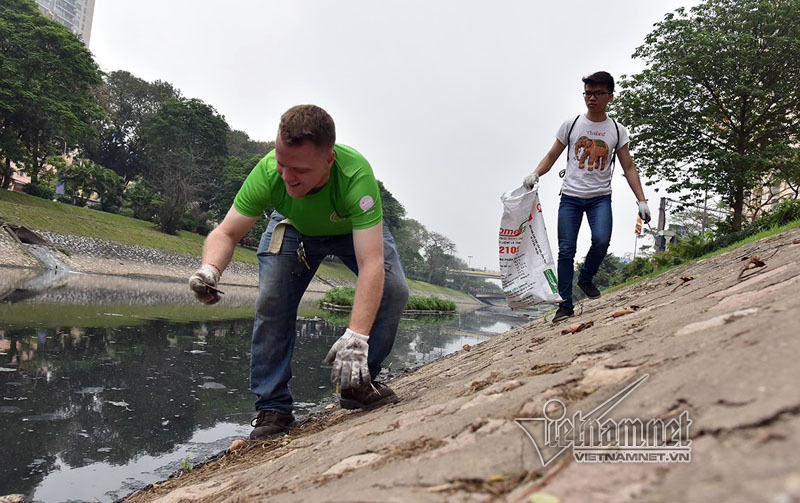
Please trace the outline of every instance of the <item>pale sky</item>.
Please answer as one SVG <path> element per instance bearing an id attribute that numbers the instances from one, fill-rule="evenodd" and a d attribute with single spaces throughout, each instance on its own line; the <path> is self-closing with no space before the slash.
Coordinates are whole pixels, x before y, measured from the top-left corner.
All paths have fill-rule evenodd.
<path id="1" fill-rule="evenodd" d="M 90 47 L 103 71 L 125 70 L 145 80 L 167 80 L 189 97 L 198 98 L 215 107 L 233 128 L 246 131 L 255 140 L 274 140 L 280 115 L 292 105 L 311 102 L 326 109 L 336 121 L 337 141 L 357 148 L 370 162 L 376 175 L 407 209 L 407 216 L 454 240 L 458 255 L 473 266 L 498 270 L 498 231 L 502 210 L 500 195 L 519 186 L 550 148 L 561 122 L 584 112 L 581 76 L 604 69 L 615 77 L 640 71 L 644 64 L 630 56 L 665 13 L 698 2 L 625 0 L 547 2 L 526 1 L 418 0 L 394 1 L 340 0 L 231 1 L 185 0 L 96 0 Z M 637 203 L 617 165 L 613 185 L 614 228 L 610 251 L 620 256 L 633 251 Z M 542 178 L 539 191 L 553 255 L 557 255 L 556 221 L 561 180 L 556 176 L 567 160 L 564 153 L 551 171 Z M 584 218 L 576 258 L 582 260 L 589 247 L 589 228 Z M 659 195 L 650 187 L 644 187 L 655 221 Z"/>

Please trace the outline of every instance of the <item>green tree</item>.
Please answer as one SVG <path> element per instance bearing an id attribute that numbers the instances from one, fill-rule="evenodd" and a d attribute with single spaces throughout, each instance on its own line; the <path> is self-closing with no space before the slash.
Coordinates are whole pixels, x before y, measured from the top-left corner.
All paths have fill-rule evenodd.
<path id="1" fill-rule="evenodd" d="M 162 81 L 148 82 L 125 71 L 116 71 L 105 75 L 102 84 L 94 88 L 94 93 L 99 103 L 105 111 L 105 116 L 99 123 L 99 135 L 96 141 L 87 145 L 87 156 L 92 160 L 116 172 L 127 182 L 144 172 L 144 150 L 143 127 L 146 121 L 155 114 L 166 100 L 180 97 L 180 92 L 170 84 Z"/>
<path id="2" fill-rule="evenodd" d="M 221 167 L 227 154 L 226 140 L 229 128 L 223 117 L 218 114 L 214 108 L 196 99 L 170 99 L 163 104 L 156 114 L 146 121 L 144 134 L 148 163 L 147 184 L 155 190 L 162 202 L 158 210 L 157 218 L 160 229 L 167 233 L 176 233 L 188 210 L 193 209 L 196 214 L 203 214 L 218 203 Z"/>
<path id="3" fill-rule="evenodd" d="M 142 177 L 138 175 L 126 185 L 124 192 L 123 209 L 123 213 L 127 215 L 141 220 L 154 221 L 156 214 L 156 210 L 160 203 L 155 192 L 147 187 Z"/>
<path id="4" fill-rule="evenodd" d="M 614 109 L 620 120 L 631 128 L 635 156 L 646 175 L 669 183 L 668 193 L 688 191 L 685 201 L 692 197 L 701 200 L 705 190 L 721 195 L 732 209 L 731 224 L 736 231 L 741 227 L 743 210 L 748 193 L 774 166 L 775 156 L 797 144 L 800 137 L 800 36 L 800 9 L 797 0 L 708 0 L 688 11 L 682 8 L 666 15 L 632 56 L 646 61 L 647 68 L 639 74 L 623 78 Z"/>
<path id="5" fill-rule="evenodd" d="M 213 218 L 218 221 L 222 220 L 232 205 L 234 199 L 240 188 L 254 166 L 259 162 L 263 155 L 254 155 L 246 159 L 231 155 L 226 158 L 221 168 L 219 188 L 216 200 L 217 202 L 212 210 Z"/>
<path id="6" fill-rule="evenodd" d="M 228 152 L 232 156 L 244 159 L 249 159 L 256 155 L 260 159 L 274 148 L 274 141 L 265 142 L 252 140 L 246 132 L 238 130 L 230 130 L 227 137 Z"/>
<path id="7" fill-rule="evenodd" d="M 426 272 L 425 261 L 422 255 L 424 245 L 427 240 L 428 231 L 423 224 L 413 219 L 403 219 L 403 225 L 395 232 L 393 232 L 402 266 L 407 277 L 411 279 L 424 280 Z"/>
<path id="8" fill-rule="evenodd" d="M 0 156 L 4 161 L 3 185 L 8 186 L 11 162 L 24 167 L 31 177 L 31 185 L 37 185 L 46 156 L 68 149 L 94 133 L 92 123 L 102 117 L 102 111 L 91 92 L 92 87 L 100 83 L 102 74 L 85 45 L 66 28 L 42 15 L 33 0 L 5 0 L 0 6 L 0 97 Z"/>
<path id="9" fill-rule="evenodd" d="M 227 145 L 228 155 L 222 166 L 218 196 L 214 205 L 211 209 L 212 218 L 217 221 L 221 221 L 227 213 L 244 181 L 256 164 L 270 151 L 274 148 L 274 142 L 262 142 L 251 140 L 245 132 L 236 130 L 228 132 L 227 139 Z M 267 208 L 268 215 L 272 208 Z M 260 234 L 252 237 L 259 238 Z M 248 242 L 253 241 L 249 238 Z"/>
<path id="10" fill-rule="evenodd" d="M 393 236 L 403 227 L 406 211 L 404 207 L 392 194 L 384 185 L 380 180 L 377 180 L 383 214 L 383 221 L 388 227 Z"/>
<path id="11" fill-rule="evenodd" d="M 427 273 L 426 282 L 444 286 L 446 282 L 446 270 L 456 264 L 454 255 L 456 247 L 454 242 L 442 234 L 434 232 L 428 232 L 424 246 L 424 250 Z"/>
<path id="12" fill-rule="evenodd" d="M 113 171 L 102 166 L 92 161 L 75 159 L 71 165 L 67 165 L 59 171 L 59 179 L 63 181 L 65 195 L 71 198 L 72 204 L 83 207 L 89 202 L 92 196 L 96 196 L 100 203 L 100 210 L 109 211 L 121 207 L 124 188 L 123 179 Z"/>

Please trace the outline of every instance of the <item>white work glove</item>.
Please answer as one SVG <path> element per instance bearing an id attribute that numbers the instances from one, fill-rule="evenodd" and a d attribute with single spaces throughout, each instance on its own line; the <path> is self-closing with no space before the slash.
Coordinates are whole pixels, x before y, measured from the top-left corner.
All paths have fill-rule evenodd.
<path id="1" fill-rule="evenodd" d="M 638 206 L 638 213 L 641 218 L 645 223 L 649 223 L 651 219 L 651 213 L 646 200 L 637 202 Z"/>
<path id="2" fill-rule="evenodd" d="M 539 175 L 535 172 L 525 177 L 523 181 L 523 185 L 526 189 L 530 190 L 537 184 L 539 180 Z"/>
<path id="3" fill-rule="evenodd" d="M 353 388 L 371 381 L 367 358 L 369 347 L 368 342 L 369 336 L 356 333 L 348 328 L 345 332 L 333 345 L 323 361 L 327 365 L 332 364 L 331 382 L 340 383 L 341 389 Z"/>
<path id="4" fill-rule="evenodd" d="M 220 278 L 220 271 L 214 265 L 208 264 L 203 264 L 195 273 L 190 276 L 189 281 L 189 286 L 198 300 L 205 304 L 209 305 L 218 302 L 220 298 L 216 286 Z"/>

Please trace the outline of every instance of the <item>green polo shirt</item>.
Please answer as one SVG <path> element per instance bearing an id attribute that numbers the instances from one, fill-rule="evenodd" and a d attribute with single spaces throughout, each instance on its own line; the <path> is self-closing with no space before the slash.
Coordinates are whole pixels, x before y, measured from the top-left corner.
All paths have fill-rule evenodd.
<path id="1" fill-rule="evenodd" d="M 365 158 L 353 148 L 337 143 L 334 147 L 335 156 L 328 182 L 318 192 L 297 198 L 291 197 L 286 191 L 285 184 L 277 172 L 274 150 L 269 153 L 254 167 L 235 197 L 233 206 L 241 214 L 252 217 L 259 216 L 270 205 L 287 218 L 300 233 L 310 236 L 341 235 L 351 233 L 353 229 L 364 229 L 379 223 L 382 218 L 382 209 L 378 186 L 371 167 Z"/>

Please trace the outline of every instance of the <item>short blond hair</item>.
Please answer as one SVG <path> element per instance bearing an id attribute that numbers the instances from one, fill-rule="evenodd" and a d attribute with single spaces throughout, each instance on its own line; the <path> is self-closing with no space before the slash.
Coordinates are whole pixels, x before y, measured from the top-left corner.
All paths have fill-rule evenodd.
<path id="1" fill-rule="evenodd" d="M 315 105 L 306 104 L 292 107 L 281 116 L 279 127 L 279 134 L 284 143 L 291 146 L 299 145 L 308 140 L 318 148 L 332 150 L 336 139 L 334 122 L 330 115 L 323 109 Z"/>

